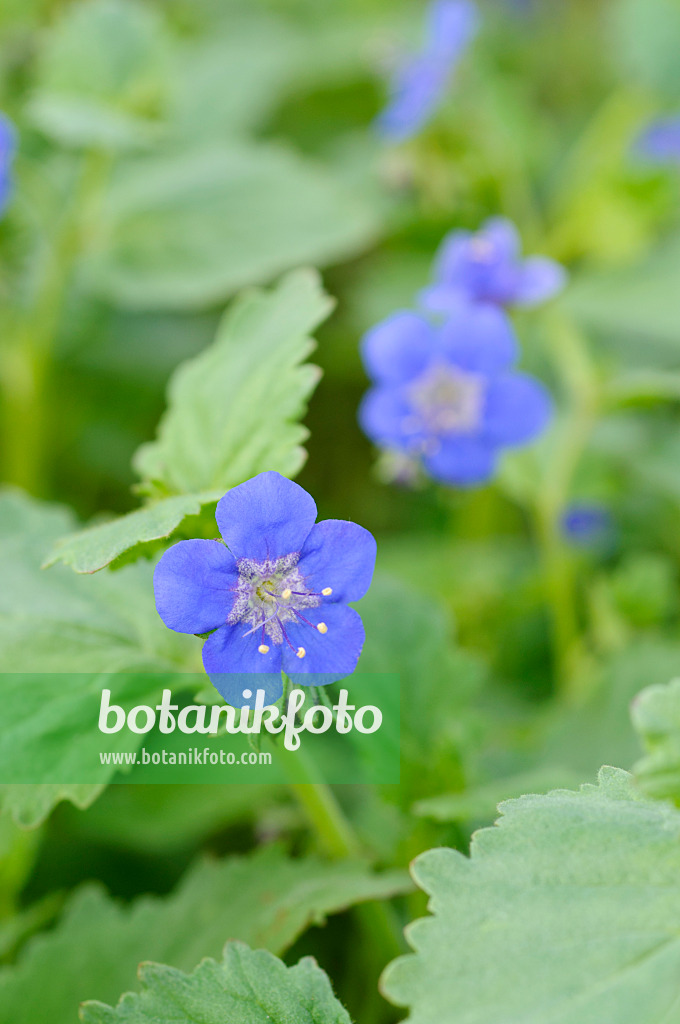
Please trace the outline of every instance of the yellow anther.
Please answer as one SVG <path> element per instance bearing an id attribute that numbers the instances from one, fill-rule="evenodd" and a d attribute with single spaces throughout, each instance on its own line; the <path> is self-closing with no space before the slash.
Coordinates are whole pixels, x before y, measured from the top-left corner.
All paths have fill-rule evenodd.
<path id="1" fill-rule="evenodd" d="M 331 587 L 327 587 L 321 590 L 321 592 L 323 596 L 328 596 L 332 594 L 333 592 Z"/>
<path id="2" fill-rule="evenodd" d="M 326 624 L 324 622 L 320 622 L 317 626 L 316 628 L 320 633 L 325 634 L 328 632 L 328 628 Z"/>
<path id="3" fill-rule="evenodd" d="M 260 654 L 264 654 L 268 653 L 270 649 L 268 645 L 264 644 L 262 644 L 258 647 L 258 651 Z"/>
<path id="4" fill-rule="evenodd" d="M 306 656 L 306 652 L 305 648 L 301 647 L 299 647 L 296 653 L 298 658 L 302 659 Z"/>
<path id="5" fill-rule="evenodd" d="M 282 599 L 287 600 L 292 596 L 292 590 L 288 588 L 287 588 L 282 591 L 281 596 Z"/>

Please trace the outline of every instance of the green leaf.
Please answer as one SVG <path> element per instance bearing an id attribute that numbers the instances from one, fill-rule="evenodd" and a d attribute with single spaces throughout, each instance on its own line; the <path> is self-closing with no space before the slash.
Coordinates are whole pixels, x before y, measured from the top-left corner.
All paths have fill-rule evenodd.
<path id="1" fill-rule="evenodd" d="M 3 672 L 107 673 L 137 670 L 160 671 L 183 668 L 195 653 L 192 639 L 166 629 L 156 613 L 152 587 L 153 566 L 147 562 L 125 567 L 116 573 L 108 571 L 92 577 L 80 577 L 60 566 L 46 573 L 39 569 L 47 550 L 59 536 L 73 529 L 73 518 L 62 508 L 38 502 L 18 492 L 6 491 L 0 494 L 0 564 L 4 584 L 0 591 L 0 655 Z"/>
<path id="2" fill-rule="evenodd" d="M 334 996 L 328 977 L 311 957 L 306 957 L 293 967 L 287 967 L 267 951 L 253 951 L 241 943 L 230 943 L 225 950 L 223 963 L 206 960 L 190 975 L 156 964 L 145 964 L 140 968 L 141 995 L 125 995 L 116 1009 L 99 1004 L 87 1003 L 81 1010 L 82 1024 L 155 1024 L 162 1021 L 171 1021 L 175 1024 L 201 1024 L 228 1020 L 230 1024 L 260 1024 L 265 1021 L 275 1024 L 350 1024 L 349 1015 Z"/>
<path id="3" fill-rule="evenodd" d="M 680 804 L 680 679 L 675 679 L 669 683 L 650 686 L 639 695 L 632 705 L 632 720 L 646 751 L 646 756 L 635 765 L 635 775 L 642 790 L 651 797 L 671 800 Z"/>
<path id="4" fill-rule="evenodd" d="M 305 270 L 289 274 L 271 292 L 255 291 L 243 295 L 225 315 L 213 346 L 177 369 L 168 388 L 168 408 L 160 422 L 157 441 L 143 446 L 134 457 L 135 468 L 144 481 L 160 484 L 169 492 L 191 493 L 209 489 L 225 490 L 264 470 L 275 470 L 292 477 L 300 468 L 306 455 L 301 445 L 308 433 L 298 421 L 319 378 L 319 369 L 303 362 L 315 347 L 309 333 L 329 315 L 333 303 L 322 291 L 316 272 Z"/>
<path id="5" fill-rule="evenodd" d="M 186 875 L 175 892 L 166 897 L 139 897 L 126 907 L 109 898 L 100 888 L 89 885 L 79 890 L 71 900 L 59 925 L 50 933 L 28 942 L 16 965 L 0 970 L 0 1023 L 29 1024 L 49 1019 L 50 1024 L 73 1024 L 78 1005 L 85 997 L 114 1002 L 125 991 L 136 988 L 136 971 L 140 960 L 155 959 L 186 971 L 206 956 L 218 957 L 225 942 L 233 937 L 280 954 L 309 926 L 323 923 L 326 916 L 363 900 L 386 898 L 411 886 L 404 871 L 374 874 L 365 865 L 348 862 L 333 865 L 314 858 L 291 860 L 275 845 L 247 856 L 197 863 Z"/>
<path id="6" fill-rule="evenodd" d="M 567 769 L 546 766 L 527 772 L 495 779 L 490 782 L 471 788 L 463 792 L 448 793 L 418 801 L 414 806 L 413 810 L 416 815 L 431 818 L 440 822 L 460 821 L 464 822 L 492 818 L 498 806 L 502 802 L 519 797 L 528 792 L 535 793 L 547 792 L 552 789 L 567 785 L 577 785 L 574 772 Z"/>
<path id="7" fill-rule="evenodd" d="M 631 76 L 642 85 L 677 98 L 680 92 L 677 73 L 677 55 L 680 44 L 680 6 L 676 0 L 619 0 L 611 9 L 610 17 L 613 38 L 610 43 L 612 56 L 618 60 L 626 79 L 630 80 Z"/>
<path id="8" fill-rule="evenodd" d="M 0 591 L 0 661 L 4 673 L 64 673 L 63 701 L 50 703 L 50 708 L 61 716 L 59 721 L 33 714 L 40 702 L 37 688 L 14 692 L 16 720 L 4 719 L 8 732 L 19 745 L 30 737 L 37 751 L 56 753 L 55 730 L 66 728 L 74 740 L 63 753 L 79 750 L 93 742 L 92 698 L 83 687 L 84 674 L 147 670 L 161 672 L 184 667 L 196 656 L 195 641 L 165 629 L 155 610 L 152 582 L 153 567 L 148 563 L 129 566 L 115 573 L 106 571 L 95 577 L 80 577 L 60 566 L 45 574 L 39 569 L 47 550 L 58 536 L 73 528 L 73 519 L 64 509 L 35 501 L 18 492 L 7 491 L 0 493 L 0 567 L 4 584 Z M 101 785 L 7 785 L 0 787 L 0 804 L 26 827 L 39 823 L 60 799 L 70 799 L 79 807 L 88 806 L 101 790 Z M 8 696 L 11 689 L 11 676 L 4 676 Z M 86 719 L 89 732 L 78 734 Z"/>
<path id="9" fill-rule="evenodd" d="M 680 813 L 668 805 L 647 801 L 635 789 L 627 772 L 603 767 L 597 786 L 583 786 L 579 792 L 558 791 L 546 796 L 526 796 L 501 806 L 502 816 L 496 827 L 478 832 L 473 839 L 469 859 L 451 849 L 432 850 L 415 860 L 415 880 L 431 897 L 432 916 L 409 926 L 408 938 L 416 953 L 391 963 L 383 978 L 384 991 L 395 1003 L 410 1007 L 410 1024 L 437 1024 L 455 1019 L 456 1024 L 641 1024 L 668 1024 L 677 1020 L 680 1001 L 680 942 L 677 925 L 680 902 Z"/>
<path id="10" fill-rule="evenodd" d="M 118 304 L 137 309 L 196 309 L 222 302 L 241 287 L 269 279 L 285 270 L 306 263 L 325 265 L 360 253 L 376 236 L 378 227 L 373 205 L 333 179 L 325 169 L 277 144 L 219 146 L 215 143 L 208 148 L 171 155 L 130 159 L 115 172 L 101 215 L 100 233 L 85 256 L 82 270 L 90 287 L 99 295 Z"/>
<path id="11" fill-rule="evenodd" d="M 142 544 L 169 537 L 187 516 L 200 513 L 202 505 L 216 502 L 223 493 L 214 493 L 179 495 L 159 500 L 109 522 L 99 523 L 60 539 L 52 550 L 42 567 L 48 568 L 60 562 L 72 568 L 78 573 L 92 573 L 108 565 L 123 553 Z"/>
<path id="12" fill-rule="evenodd" d="M 319 368 L 304 362 L 315 346 L 310 334 L 329 313 L 333 302 L 324 294 L 315 271 L 303 270 L 289 274 L 272 291 L 252 291 L 239 298 L 224 317 L 213 345 L 191 360 L 181 365 L 172 377 L 168 392 L 168 408 L 160 423 L 157 440 L 142 447 L 135 456 L 135 466 L 143 481 L 139 488 L 153 494 L 171 494 L 114 521 L 95 525 L 57 542 L 44 566 L 62 562 L 82 573 L 92 573 L 141 544 L 170 536 L 188 515 L 199 513 L 202 506 L 218 500 L 229 488 L 267 469 L 294 476 L 307 456 L 302 445 L 309 433 L 298 421 L 319 378 Z"/>
<path id="13" fill-rule="evenodd" d="M 68 6 L 61 17 L 45 36 L 45 44 L 38 63 L 36 92 L 29 106 L 29 114 L 38 127 L 65 145 L 111 147 L 145 145 L 157 136 L 165 98 L 169 46 L 161 20 L 152 8 L 132 0 L 90 0 Z"/>

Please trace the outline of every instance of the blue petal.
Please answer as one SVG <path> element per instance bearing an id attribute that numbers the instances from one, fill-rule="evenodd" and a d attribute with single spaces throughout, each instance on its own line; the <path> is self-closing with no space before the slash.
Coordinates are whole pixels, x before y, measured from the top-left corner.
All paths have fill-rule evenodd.
<path id="1" fill-rule="evenodd" d="M 504 311 L 492 305 L 468 303 L 459 307 L 455 315 L 445 323 L 440 332 L 440 345 L 446 359 L 462 369 L 482 374 L 495 373 L 509 368 L 517 359 L 518 345 L 512 324 Z"/>
<path id="2" fill-rule="evenodd" d="M 409 380 L 418 375 L 423 369 L 431 355 L 434 345 L 434 335 L 433 330 L 427 321 L 415 313 L 399 311 L 373 328 L 364 336 L 361 345 L 361 353 L 367 374 L 380 384 L 400 384 Z"/>
<path id="3" fill-rule="evenodd" d="M 406 449 L 414 438 L 405 428 L 412 413 L 401 392 L 393 388 L 380 387 L 371 389 L 364 395 L 358 411 L 359 424 L 368 437 L 378 445 Z"/>
<path id="4" fill-rule="evenodd" d="M 424 126 L 436 109 L 443 97 L 447 85 L 449 68 L 441 61 L 425 55 L 411 58 L 404 62 L 396 71 L 390 84 L 391 97 L 386 107 L 376 120 L 376 127 L 382 135 L 396 142 L 402 141 L 414 135 Z"/>
<path id="5" fill-rule="evenodd" d="M 489 243 L 492 247 L 495 261 L 512 262 L 519 256 L 521 249 L 521 240 L 517 228 L 509 219 L 501 217 L 487 219 L 477 237 Z"/>
<path id="6" fill-rule="evenodd" d="M 202 654 L 204 667 L 212 683 L 227 701 L 235 706 L 241 706 L 246 703 L 253 705 L 257 688 L 266 690 L 269 704 L 275 702 L 282 693 L 281 682 L 282 646 L 270 644 L 269 653 L 259 654 L 260 635 L 256 633 L 243 637 L 248 628 L 243 622 L 235 625 L 225 625 L 218 629 L 205 641 Z M 242 695 L 244 689 L 250 689 L 254 695 L 250 701 Z"/>
<path id="7" fill-rule="evenodd" d="M 485 437 L 495 444 L 512 446 L 528 442 L 542 432 L 549 423 L 553 410 L 552 398 L 543 384 L 528 375 L 513 373 L 489 380 L 487 387 L 482 430 Z"/>
<path id="8" fill-rule="evenodd" d="M 325 685 L 351 675 L 355 670 L 365 639 L 364 629 L 360 616 L 353 609 L 341 604 L 324 605 L 318 608 L 305 610 L 305 617 L 315 625 L 323 621 L 329 630 L 323 635 L 312 626 L 300 621 L 286 624 L 286 630 L 294 651 L 285 643 L 283 649 L 283 668 L 296 685 Z M 304 658 L 297 657 L 295 651 L 301 647 L 306 651 Z"/>
<path id="9" fill-rule="evenodd" d="M 462 302 L 466 301 L 469 296 L 469 290 L 462 286 L 443 283 L 437 283 L 422 289 L 418 294 L 418 301 L 423 308 L 434 313 L 443 314 L 448 317 L 453 317 L 457 312 Z"/>
<path id="10" fill-rule="evenodd" d="M 474 486 L 485 482 L 493 476 L 496 467 L 497 455 L 495 446 L 478 437 L 459 436 L 441 441 L 441 447 L 434 453 L 425 457 L 424 464 L 427 471 L 432 478 L 446 484 L 457 486 Z"/>
<path id="11" fill-rule="evenodd" d="M 479 28 L 480 21 L 479 12 L 471 0 L 434 0 L 429 8 L 428 51 L 450 62 L 456 61 L 469 44 Z"/>
<path id="12" fill-rule="evenodd" d="M 359 600 L 369 588 L 375 565 L 377 547 L 375 539 L 369 531 L 355 523 L 339 520 L 325 520 L 314 526 L 303 548 L 299 564 L 299 568 L 305 578 L 307 587 L 313 592 L 319 593 L 327 587 L 332 587 L 332 595 L 323 600 L 333 602 L 345 602 Z"/>
<path id="13" fill-rule="evenodd" d="M 267 707 L 276 703 L 283 694 L 283 683 L 281 674 L 224 674 L 216 673 L 209 677 L 212 684 L 228 704 L 238 708 L 248 705 L 252 709 L 255 705 L 258 690 L 264 690 L 263 706 Z"/>
<path id="14" fill-rule="evenodd" d="M 635 148 L 639 154 L 653 161 L 663 163 L 680 161 L 680 117 L 672 117 L 657 121 L 648 127 L 638 138 Z"/>
<path id="15" fill-rule="evenodd" d="M 300 551 L 316 519 L 316 506 L 312 497 L 299 485 L 275 472 L 265 472 L 229 491 L 217 504 L 216 519 L 222 536 L 237 560 L 245 557 L 260 561 Z"/>
<path id="16" fill-rule="evenodd" d="M 459 284 L 461 273 L 468 259 L 469 243 L 472 236 L 469 231 L 461 230 L 455 230 L 446 235 L 437 252 L 434 263 L 434 273 L 435 281 L 441 284 L 454 285 Z"/>
<path id="17" fill-rule="evenodd" d="M 226 621 L 234 600 L 232 589 L 237 580 L 238 574 L 233 556 L 220 541 L 196 539 L 179 542 L 165 552 L 154 570 L 154 589 L 157 610 L 165 625 L 176 631 L 186 633 L 203 633 L 215 628 Z"/>
<path id="18" fill-rule="evenodd" d="M 520 270 L 514 300 L 518 305 L 532 306 L 551 299 L 565 287 L 567 280 L 567 274 L 564 268 L 558 263 L 546 257 L 535 256 L 525 260 Z"/>

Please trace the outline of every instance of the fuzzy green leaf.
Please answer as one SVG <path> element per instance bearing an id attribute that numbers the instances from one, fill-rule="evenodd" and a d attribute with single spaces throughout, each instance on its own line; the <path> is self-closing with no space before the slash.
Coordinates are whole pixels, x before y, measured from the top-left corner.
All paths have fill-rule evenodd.
<path id="1" fill-rule="evenodd" d="M 275 470 L 292 477 L 304 462 L 307 431 L 299 422 L 320 375 L 318 368 L 305 362 L 315 344 L 310 334 L 333 308 L 314 271 L 304 270 L 289 274 L 272 291 L 252 291 L 239 298 L 226 314 L 213 345 L 175 371 L 169 386 L 167 410 L 160 423 L 157 440 L 143 446 L 135 455 L 135 466 L 142 479 L 141 488 L 154 496 L 171 494 L 114 521 L 92 526 L 58 542 L 45 563 L 47 567 L 61 561 L 82 573 L 92 573 L 139 545 L 170 536 L 188 515 L 198 514 L 202 506 L 219 499 L 229 488 L 265 470 Z"/>
<path id="2" fill-rule="evenodd" d="M 143 964 L 140 970 L 142 994 L 126 994 L 115 1009 L 97 1003 L 87 1003 L 81 1010 L 82 1024 L 156 1024 L 167 1021 L 178 1024 L 265 1024 L 350 1024 L 349 1015 L 335 997 L 327 976 L 311 957 L 306 957 L 293 967 L 287 967 L 269 952 L 252 950 L 242 943 L 230 943 L 225 950 L 223 963 L 206 960 L 190 975 L 156 964 Z"/>
<path id="3" fill-rule="evenodd" d="M 326 170 L 282 146 L 269 144 L 220 146 L 215 144 L 203 150 L 126 161 L 112 182 L 102 214 L 101 232 L 86 255 L 82 270 L 90 287 L 101 297 L 134 309 L 196 309 L 221 303 L 240 288 L 266 280 L 301 264 L 327 265 L 357 254 L 376 238 L 377 228 L 373 206 L 336 181 Z M 222 397 L 227 403 L 232 396 L 231 390 Z"/>
<path id="4" fill-rule="evenodd" d="M 179 526 L 187 516 L 200 513 L 202 506 L 216 501 L 222 495 L 215 492 L 204 494 L 177 495 L 154 502 L 111 521 L 88 527 L 59 540 L 44 563 L 43 568 L 48 568 L 60 562 L 72 568 L 79 573 L 92 573 L 108 565 L 125 552 L 140 545 L 169 537 Z"/>
<path id="5" fill-rule="evenodd" d="M 331 864 L 312 858 L 291 861 L 278 846 L 263 848 L 247 857 L 197 863 L 187 874 L 175 892 L 166 897 L 141 897 L 125 908 L 94 886 L 84 886 L 71 900 L 60 924 L 49 934 L 30 941 L 16 965 L 0 970 L 0 1024 L 32 1024 L 45 1018 L 52 1024 L 73 1024 L 79 1002 L 88 997 L 114 1003 L 122 992 L 137 988 L 136 971 L 140 960 L 154 959 L 188 971 L 205 956 L 219 957 L 226 940 L 236 938 L 281 954 L 308 926 L 322 923 L 326 916 L 363 900 L 386 898 L 411 887 L 407 874 L 400 871 L 374 875 L 365 865 L 352 863 Z"/>
<path id="6" fill-rule="evenodd" d="M 36 91 L 29 105 L 29 113 L 37 126 L 62 144 L 80 146 L 126 147 L 148 144 L 157 137 L 164 104 L 170 46 L 161 20 L 152 8 L 135 0 L 91 0 L 70 5 L 43 38 L 44 42 L 38 61 Z"/>
<path id="7" fill-rule="evenodd" d="M 308 432 L 297 422 L 319 377 L 319 369 L 304 362 L 315 346 L 309 334 L 330 313 L 332 302 L 322 291 L 317 273 L 304 269 L 286 276 L 272 292 L 254 291 L 242 296 L 226 314 L 213 345 L 194 359 L 182 365 L 172 377 L 168 392 L 168 409 L 161 420 L 157 440 L 140 448 L 135 458 L 135 467 L 143 480 L 159 483 L 172 493 L 190 493 L 217 488 L 224 490 L 264 470 L 276 470 L 291 477 L 300 469 L 306 454 L 301 446 Z"/>
<path id="8" fill-rule="evenodd" d="M 671 800 L 680 804 L 680 679 L 675 679 L 668 684 L 650 686 L 639 695 L 632 705 L 632 720 L 646 750 L 646 756 L 637 763 L 634 770 L 640 787 L 651 797 Z"/>
<path id="9" fill-rule="evenodd" d="M 410 1007 L 410 1024 L 604 1024 L 672 1024 L 680 1019 L 680 942 L 677 925 L 680 908 L 680 812 L 667 805 L 646 800 L 633 786 L 631 776 L 617 769 L 603 768 L 597 786 L 583 786 L 579 792 L 558 791 L 545 796 L 526 796 L 501 806 L 502 816 L 495 828 L 480 830 L 473 839 L 470 858 L 448 849 L 432 850 L 415 860 L 415 880 L 431 897 L 432 916 L 410 925 L 407 937 L 417 953 L 396 960 L 383 975 L 384 990 L 392 1001 Z"/>
<path id="10" fill-rule="evenodd" d="M 79 577 L 63 566 L 46 573 L 39 568 L 47 550 L 57 537 L 73 528 L 73 518 L 60 507 L 37 502 L 18 492 L 6 491 L 0 495 L 0 568 L 4 586 L 0 591 L 0 652 L 6 700 L 13 692 L 17 710 L 4 716 L 3 750 L 10 761 L 13 742 L 23 747 L 30 739 L 43 756 L 59 748 L 64 756 L 71 757 L 95 740 L 96 714 L 92 710 L 92 696 L 82 687 L 88 673 L 180 670 L 195 653 L 193 640 L 167 630 L 158 617 L 153 598 L 151 564 L 131 565 L 115 573 L 105 571 L 95 577 Z M 88 806 L 101 790 L 101 785 L 0 785 L 0 805 L 27 827 L 39 823 L 60 799 L 70 799 L 79 807 Z M 49 702 L 58 719 L 35 713 L 41 701 L 38 691 L 32 687 L 22 696 L 7 673 L 65 673 L 63 699 Z M 65 745 L 59 730 L 69 729 L 73 740 Z M 85 715 L 89 728 L 89 736 L 81 731 Z"/>

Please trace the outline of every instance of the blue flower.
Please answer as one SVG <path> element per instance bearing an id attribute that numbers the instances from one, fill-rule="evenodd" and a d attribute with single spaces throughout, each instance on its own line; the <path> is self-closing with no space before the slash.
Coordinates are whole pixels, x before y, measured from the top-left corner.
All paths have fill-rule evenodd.
<path id="1" fill-rule="evenodd" d="M 418 133 L 431 117 L 442 101 L 459 59 L 477 31 L 479 18 L 475 5 L 469 0 L 435 0 L 429 5 L 425 48 L 421 53 L 403 59 L 395 70 L 390 83 L 390 100 L 376 122 L 378 129 L 384 136 L 394 141 L 402 141 Z"/>
<path id="2" fill-rule="evenodd" d="M 4 212 L 9 199 L 12 184 L 11 173 L 11 166 L 16 147 L 15 130 L 12 124 L 6 116 L 0 113 L 0 213 Z"/>
<path id="3" fill-rule="evenodd" d="M 365 396 L 358 415 L 364 432 L 379 446 L 416 456 L 429 476 L 446 484 L 462 486 L 478 485 L 493 476 L 500 451 L 532 440 L 547 426 L 553 405 L 547 391 L 536 379 L 512 370 L 518 351 L 513 329 L 504 311 L 489 305 L 460 303 L 454 316 L 442 326 L 434 327 L 415 312 L 398 312 L 371 330 L 362 341 L 362 353 L 366 369 L 376 385 Z"/>
<path id="4" fill-rule="evenodd" d="M 335 519 L 315 523 L 317 511 L 313 498 L 300 486 L 275 472 L 265 472 L 229 491 L 217 504 L 216 520 L 224 541 L 195 539 L 177 543 L 165 553 L 154 570 L 154 585 L 157 609 L 165 625 L 178 632 L 196 634 L 212 631 L 203 647 L 203 664 L 214 685 L 231 704 L 243 705 L 243 687 L 265 689 L 269 703 L 275 702 L 282 693 L 281 670 L 299 685 L 324 685 L 353 673 L 365 641 L 361 618 L 347 603 L 361 598 L 370 585 L 376 556 L 376 542 L 370 533 L 359 525 Z"/>
<path id="5" fill-rule="evenodd" d="M 637 140 L 635 148 L 640 155 L 657 163 L 680 163 L 680 115 L 660 120 L 652 124 L 642 132 Z"/>
<path id="6" fill-rule="evenodd" d="M 595 503 L 575 502 L 566 509 L 562 516 L 561 522 L 563 534 L 573 544 L 578 547 L 595 549 L 610 545 L 614 537 L 614 526 L 611 514 L 607 508 Z"/>
<path id="7" fill-rule="evenodd" d="M 538 256 L 521 259 L 519 234 L 513 224 L 505 218 L 491 218 L 476 235 L 462 229 L 453 231 L 444 240 L 435 260 L 435 282 L 421 293 L 421 300 L 424 307 L 432 312 L 447 313 L 456 308 L 461 297 L 503 306 L 533 306 L 554 297 L 566 284 L 566 272 L 561 265 L 547 258 Z"/>

